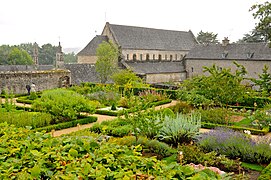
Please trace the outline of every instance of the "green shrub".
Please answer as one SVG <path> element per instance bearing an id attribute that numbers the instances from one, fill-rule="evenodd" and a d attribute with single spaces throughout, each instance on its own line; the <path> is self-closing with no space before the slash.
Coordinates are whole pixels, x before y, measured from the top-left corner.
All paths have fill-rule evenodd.
<path id="1" fill-rule="evenodd" d="M 77 126 L 79 123 L 80 125 L 92 123 L 97 121 L 97 117 L 91 116 L 90 116 L 82 119 L 80 119 L 67 122 L 60 123 L 58 124 L 51 125 L 44 127 L 40 128 L 36 128 L 35 131 L 43 131 L 50 132 L 52 130 L 59 130 L 68 128 Z"/>
<path id="2" fill-rule="evenodd" d="M 238 172 L 240 168 L 241 162 L 238 160 L 232 160 L 228 158 L 224 155 L 219 155 L 214 151 L 213 151 L 206 153 L 201 150 L 198 146 L 194 145 L 182 145 L 178 147 L 178 151 L 181 151 L 183 154 L 183 158 L 182 163 L 185 164 L 193 163 L 196 164 L 202 164 L 202 165 L 210 167 L 210 166 L 217 167 L 221 170 L 229 172 Z"/>
<path id="3" fill-rule="evenodd" d="M 271 179 L 271 162 L 261 173 L 261 174 L 258 178 L 258 180 L 267 180 Z"/>
<path id="4" fill-rule="evenodd" d="M 197 110 L 201 115 L 201 121 L 204 122 L 218 124 L 229 124 L 229 118 L 227 118 L 229 113 L 227 110 L 228 109 L 220 108 L 216 108 L 212 109 L 207 109 L 205 110 L 201 109 Z"/>
<path id="5" fill-rule="evenodd" d="M 34 100 L 38 98 L 38 94 L 37 96 L 36 92 L 31 92 L 29 97 L 27 98 L 30 100 Z"/>
<path id="6" fill-rule="evenodd" d="M 169 107 L 174 111 L 172 112 L 186 114 L 190 113 L 193 109 L 193 107 L 186 102 L 182 101 L 178 101 L 175 106 Z"/>
<path id="7" fill-rule="evenodd" d="M 7 122 L 8 124 L 12 124 L 16 126 L 17 127 L 23 127 L 30 126 L 33 128 L 43 127 L 46 126 L 50 125 L 50 124 L 52 120 L 51 115 L 46 113 L 34 112 L 15 111 L 11 112 L 3 112 L 2 110 L 0 118 L 0 123 Z"/>
<path id="8" fill-rule="evenodd" d="M 92 107 L 85 98 L 81 95 L 75 92 L 69 90 L 63 89 L 56 89 L 52 90 L 44 91 L 40 99 L 36 99 L 34 102 L 33 107 L 35 110 L 50 113 L 53 117 L 56 123 L 67 121 L 74 119 L 78 116 L 79 116 L 80 112 L 87 112 L 92 113 L 95 111 L 95 107 Z"/>
<path id="9" fill-rule="evenodd" d="M 162 124 L 162 128 L 159 130 L 158 137 L 160 140 L 172 145 L 177 146 L 178 144 L 185 143 L 190 143 L 193 139 L 199 132 L 199 128 L 201 127 L 201 118 L 199 114 L 193 114 L 190 116 L 181 114 L 177 114 L 176 117 L 174 117 L 166 116 Z"/>

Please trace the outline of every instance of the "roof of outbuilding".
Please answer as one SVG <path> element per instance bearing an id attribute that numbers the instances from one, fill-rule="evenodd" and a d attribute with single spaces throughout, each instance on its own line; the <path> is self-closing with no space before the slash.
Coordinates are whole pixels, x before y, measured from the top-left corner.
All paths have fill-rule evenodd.
<path id="1" fill-rule="evenodd" d="M 203 59 L 230 60 L 271 60 L 271 47 L 270 49 L 267 43 L 235 43 L 233 44 L 229 44 L 225 46 L 222 46 L 222 44 L 211 44 L 205 45 L 201 44 L 196 46 L 190 50 L 188 54 L 186 55 L 186 59 Z"/>
<path id="2" fill-rule="evenodd" d="M 80 51 L 77 55 L 82 56 L 95 56 L 96 54 L 96 50 L 99 45 L 100 44 L 104 41 L 108 42 L 106 41 L 108 41 L 108 37 L 107 36 L 97 35 L 87 44 L 87 46 L 85 48 Z"/>
<path id="3" fill-rule="evenodd" d="M 122 62 L 125 67 L 130 69 L 137 74 L 143 74 L 141 75 L 148 74 L 169 73 L 177 73 L 184 72 L 184 67 L 181 61 L 150 61 L 138 62 L 130 61 L 132 62 L 126 61 L 124 62 Z"/>
<path id="4" fill-rule="evenodd" d="M 93 64 L 66 64 L 64 65 L 66 69 L 70 70 L 71 74 L 71 83 L 74 84 L 80 84 L 83 82 L 99 82 L 99 79 L 97 73 L 95 69 L 95 65 Z"/>
<path id="5" fill-rule="evenodd" d="M 110 29 L 114 36 L 114 37 L 122 48 L 123 49 L 135 49 L 158 50 L 169 50 L 176 51 L 185 50 L 189 50 L 198 43 L 197 42 L 193 34 L 190 30 L 188 31 L 178 31 L 158 29 L 148 28 L 142 27 L 128 26 L 112 24 L 107 23 Z"/>

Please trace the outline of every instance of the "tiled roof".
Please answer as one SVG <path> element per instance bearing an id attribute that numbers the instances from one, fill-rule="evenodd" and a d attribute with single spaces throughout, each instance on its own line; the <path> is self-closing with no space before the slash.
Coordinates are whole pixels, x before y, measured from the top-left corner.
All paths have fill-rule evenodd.
<path id="1" fill-rule="evenodd" d="M 185 50 L 189 50 L 198 43 L 197 42 L 192 32 L 190 31 L 180 31 L 166 30 L 149 28 L 119 25 L 111 24 L 108 23 L 110 29 L 114 36 L 114 37 L 122 48 L 123 49 L 130 49 L 163 50 L 169 50 L 176 51 Z"/>
<path id="2" fill-rule="evenodd" d="M 186 59 L 213 59 L 220 60 L 218 59 L 225 60 L 271 60 L 271 47 L 270 49 L 267 43 L 235 43 L 233 44 L 229 44 L 225 46 L 223 46 L 220 44 L 198 45 L 191 49 L 187 55 L 186 54 Z"/>
<path id="3" fill-rule="evenodd" d="M 141 75 L 148 74 L 169 73 L 175 73 L 184 72 L 184 67 L 181 61 L 150 61 L 140 62 L 136 62 L 130 61 L 132 62 L 126 61 L 122 61 L 123 65 L 127 68 L 129 68 L 134 72 L 137 74 L 143 74 Z"/>
<path id="4" fill-rule="evenodd" d="M 98 35 L 96 36 L 89 42 L 85 48 L 80 51 L 77 55 L 80 56 L 95 56 L 96 54 L 96 50 L 99 45 L 100 44 L 104 41 L 108 41 L 108 40 L 107 36 Z"/>
<path id="5" fill-rule="evenodd" d="M 78 84 L 78 85 L 83 82 L 99 82 L 99 78 L 98 77 L 95 69 L 95 65 L 93 64 L 65 64 L 65 68 L 69 70 L 70 70 L 71 74 L 71 83 L 74 84 Z"/>

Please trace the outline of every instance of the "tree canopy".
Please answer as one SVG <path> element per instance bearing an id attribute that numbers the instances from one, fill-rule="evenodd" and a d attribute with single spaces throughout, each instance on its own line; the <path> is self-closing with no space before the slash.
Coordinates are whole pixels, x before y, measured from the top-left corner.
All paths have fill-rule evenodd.
<path id="1" fill-rule="evenodd" d="M 253 11 L 253 15 L 254 19 L 258 19 L 259 21 L 256 25 L 256 27 L 257 31 L 262 32 L 265 36 L 267 40 L 271 41 L 271 2 L 266 1 L 265 3 L 261 4 L 257 4 L 253 5 L 250 9 L 250 11 Z M 270 45 L 271 47 L 271 42 Z"/>
<path id="2" fill-rule="evenodd" d="M 33 64 L 33 62 L 32 58 L 29 54 L 28 52 L 21 48 L 16 46 L 3 45 L 1 46 L 0 47 L 0 65 L 29 65 Z"/>
<path id="3" fill-rule="evenodd" d="M 217 35 L 219 35 L 212 32 L 203 32 L 202 30 L 197 34 L 197 38 L 196 38 L 199 43 L 202 44 L 207 43 L 205 44 L 210 43 L 216 44 L 217 42 L 218 44 Z"/>
<path id="4" fill-rule="evenodd" d="M 247 42 L 245 43 L 260 42 L 267 42 L 267 38 L 266 38 L 265 34 L 264 34 L 260 31 L 256 30 L 258 29 L 253 29 L 250 33 L 244 34 L 244 37 L 243 38 L 238 40 L 237 43 L 242 43 Z"/>
<path id="5" fill-rule="evenodd" d="M 119 51 L 117 46 L 111 42 L 107 42 L 103 41 L 98 47 L 96 51 L 97 56 L 98 58 L 95 67 L 100 79 L 101 83 L 103 83 L 107 82 L 114 72 L 116 72 L 118 66 L 117 66 L 119 55 Z"/>

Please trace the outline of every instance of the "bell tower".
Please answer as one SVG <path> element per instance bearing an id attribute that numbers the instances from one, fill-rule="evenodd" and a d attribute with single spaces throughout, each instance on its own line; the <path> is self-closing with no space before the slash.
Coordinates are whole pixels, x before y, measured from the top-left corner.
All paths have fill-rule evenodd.
<path id="1" fill-rule="evenodd" d="M 59 69 L 64 68 L 64 58 L 61 45 L 60 42 L 59 43 L 56 54 L 56 65 L 55 63 L 56 68 L 61 68 Z"/>

